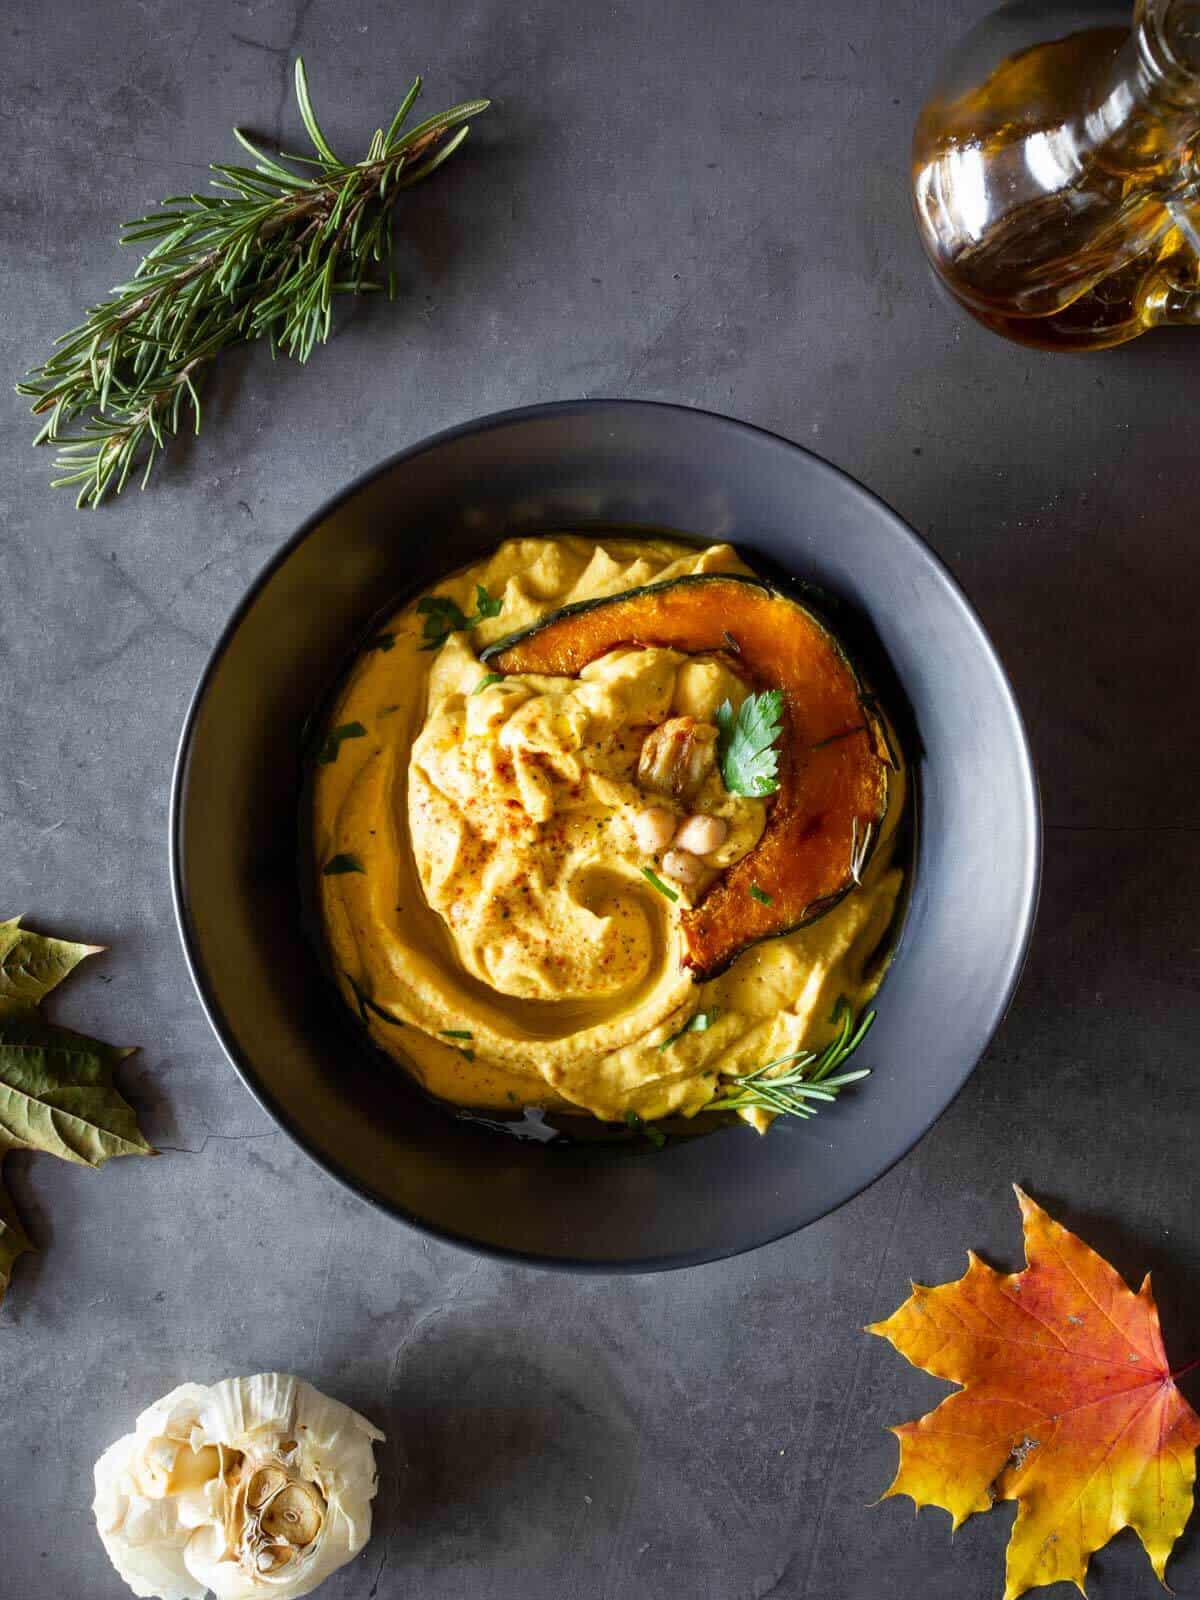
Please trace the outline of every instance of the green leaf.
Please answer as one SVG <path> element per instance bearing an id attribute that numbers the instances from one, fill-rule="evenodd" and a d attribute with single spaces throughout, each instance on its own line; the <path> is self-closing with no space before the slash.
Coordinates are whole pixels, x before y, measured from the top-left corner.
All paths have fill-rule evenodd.
<path id="1" fill-rule="evenodd" d="M 502 610 L 502 599 L 492 597 L 484 585 L 476 584 L 476 591 L 477 621 L 498 616 Z"/>
<path id="2" fill-rule="evenodd" d="M 679 898 L 678 894 L 667 885 L 651 868 L 643 866 L 640 870 L 642 874 L 655 889 L 671 902 L 677 902 Z"/>
<path id="3" fill-rule="evenodd" d="M 32 1011 L 85 957 L 99 953 L 103 947 L 70 942 L 39 935 L 22 928 L 18 917 L 0 922 L 0 1019 Z"/>
<path id="4" fill-rule="evenodd" d="M 492 672 L 487 674 L 482 678 L 471 692 L 472 696 L 476 695 L 493 685 L 504 681 L 504 674 Z"/>
<path id="5" fill-rule="evenodd" d="M 432 595 L 423 597 L 417 607 L 418 614 L 424 615 L 423 636 L 426 642 L 420 647 L 426 651 L 440 648 L 452 632 L 469 630 L 486 618 L 498 616 L 502 610 L 502 599 L 492 597 L 482 584 L 476 584 L 476 613 L 468 618 L 454 600 L 444 596 Z"/>
<path id="6" fill-rule="evenodd" d="M 469 620 L 456 603 L 447 596 L 423 596 L 417 607 L 418 614 L 424 616 L 423 637 L 426 641 L 421 649 L 430 650 L 440 648 L 452 632 L 463 631 L 470 626 Z"/>
<path id="7" fill-rule="evenodd" d="M 342 743 L 347 740 L 366 736 L 367 730 L 361 722 L 354 721 L 335 727 L 330 731 L 322 745 L 317 759 L 320 764 L 331 764 L 336 762 Z"/>
<path id="8" fill-rule="evenodd" d="M 705 1032 L 710 1028 L 720 1015 L 719 1008 L 714 1007 L 710 1011 L 698 1011 L 678 1030 L 660 1043 L 657 1048 L 661 1052 L 688 1034 Z"/>
<path id="9" fill-rule="evenodd" d="M 21 929 L 19 917 L 0 923 L 0 1163 L 12 1149 L 38 1150 L 94 1169 L 112 1157 L 154 1153 L 138 1128 L 135 1113 L 113 1085 L 115 1067 L 132 1052 L 43 1021 L 37 1004 L 85 958 L 101 948 L 58 940 Z M 8 1287 L 16 1258 L 33 1247 L 0 1182 L 0 1298 Z"/>
<path id="10" fill-rule="evenodd" d="M 442 1036 L 458 1039 L 473 1040 L 473 1032 L 469 1030 L 444 1029 L 439 1031 Z"/>
<path id="11" fill-rule="evenodd" d="M 728 699 L 717 709 L 716 718 L 719 731 L 718 754 L 724 785 L 730 793 L 761 798 L 778 790 L 778 752 L 774 747 L 782 732 L 783 692 L 777 689 L 749 696 L 742 704 L 735 717 L 731 703 Z"/>
<path id="12" fill-rule="evenodd" d="M 351 852 L 343 852 L 334 855 L 325 865 L 322 870 L 324 876 L 333 876 L 351 873 L 365 873 L 366 869 L 357 855 Z"/>
<path id="13" fill-rule="evenodd" d="M 366 647 L 368 651 L 390 652 L 394 648 L 395 638 L 393 633 L 384 632 L 377 635 L 369 641 Z"/>
<path id="14" fill-rule="evenodd" d="M 132 1052 L 44 1022 L 36 1017 L 0 1021 L 0 1150 L 23 1148 L 42 1150 L 74 1163 L 97 1167 L 113 1156 L 151 1153 L 151 1148 L 139 1132 L 134 1111 L 113 1087 L 113 1069 Z"/>
<path id="15" fill-rule="evenodd" d="M 749 893 L 751 897 L 760 903 L 766 906 L 771 906 L 773 902 L 770 894 L 763 890 L 756 884 L 751 884 L 749 888 Z"/>

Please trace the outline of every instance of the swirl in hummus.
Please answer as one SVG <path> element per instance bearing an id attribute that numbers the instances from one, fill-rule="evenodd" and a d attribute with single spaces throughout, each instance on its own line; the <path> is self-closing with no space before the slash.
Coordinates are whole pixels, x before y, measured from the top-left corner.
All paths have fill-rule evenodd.
<path id="1" fill-rule="evenodd" d="M 398 612 L 363 651 L 338 697 L 313 784 L 313 829 L 323 925 L 338 984 L 376 1043 L 440 1099 L 480 1111 L 535 1106 L 612 1121 L 694 1114 L 714 1100 L 727 1080 L 830 1038 L 839 998 L 860 1009 L 876 990 L 903 877 L 892 859 L 904 777 L 894 773 L 878 842 L 858 884 L 819 920 L 746 949 L 720 976 L 697 982 L 685 964 L 681 916 L 717 875 L 755 849 L 772 802 L 727 791 L 715 762 L 699 760 L 684 804 L 648 790 L 647 740 L 665 726 L 708 729 L 726 699 L 736 709 L 749 691 L 728 660 L 656 647 L 615 647 L 571 677 L 492 673 L 480 657 L 487 646 L 569 605 L 696 573 L 749 573 L 732 547 L 566 536 L 516 539 L 436 587 L 473 624 L 428 649 L 428 615 L 414 602 Z M 682 838 L 704 846 L 696 881 L 663 880 L 672 828 L 691 815 L 720 821 Z M 762 1127 L 770 1118 L 755 1110 L 746 1118 Z M 702 1012 L 711 1025 L 684 1030 Z"/>

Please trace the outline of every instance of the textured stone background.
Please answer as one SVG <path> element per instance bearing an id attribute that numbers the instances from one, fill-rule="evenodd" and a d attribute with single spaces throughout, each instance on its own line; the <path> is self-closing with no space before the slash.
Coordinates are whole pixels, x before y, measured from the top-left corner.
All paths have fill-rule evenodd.
<path id="1" fill-rule="evenodd" d="M 895 1307 L 909 1282 L 958 1276 L 969 1244 L 1014 1265 L 1020 1234 L 1007 1183 L 1017 1178 L 1136 1278 L 1153 1267 L 1178 1363 L 1200 1343 L 1196 1171 L 1200 835 L 1195 826 L 1196 335 L 1159 335 L 1101 358 L 1050 358 L 1004 346 L 941 303 L 922 266 L 908 216 L 906 152 L 912 120 L 942 43 L 987 9 L 987 0 L 692 0 L 387 5 L 383 0 L 46 0 L 32 8 L 9 1 L 0 76 L 0 342 L 5 373 L 25 368 L 119 273 L 114 222 L 204 178 L 236 121 L 299 139 L 285 81 L 301 49 L 334 146 L 363 142 L 418 68 L 428 73 L 428 107 L 482 93 L 498 102 L 441 182 L 420 194 L 401 258 L 404 304 L 361 309 L 306 373 L 257 351 L 225 364 L 203 436 L 148 493 L 87 516 L 50 491 L 21 401 L 0 405 L 0 913 L 112 945 L 62 996 L 56 1015 L 142 1049 L 124 1080 L 162 1156 L 90 1172 L 18 1155 L 5 1170 L 42 1253 L 24 1260 L 0 1316 L 0 1597 L 9 1600 L 123 1595 L 90 1525 L 91 1462 L 142 1406 L 177 1381 L 281 1366 L 309 1375 L 387 1427 L 377 1534 L 366 1556 L 326 1589 L 329 1599 L 884 1600 L 999 1596 L 1009 1508 L 950 1535 L 946 1517 L 896 1501 L 868 1510 L 892 1474 L 896 1447 L 882 1427 L 920 1413 L 944 1391 L 858 1328 Z M 211 641 L 250 579 L 304 515 L 361 469 L 437 428 L 507 405 L 586 394 L 661 397 L 726 411 L 797 438 L 863 478 L 927 535 L 965 583 L 1013 672 L 1041 764 L 1048 829 L 1044 907 L 1028 975 L 1009 1021 L 961 1099 L 912 1155 L 872 1190 L 805 1234 L 734 1262 L 664 1277 L 576 1280 L 495 1265 L 422 1240 L 343 1193 L 274 1131 L 222 1059 L 189 986 L 171 919 L 166 858 L 166 792 L 178 726 Z M 1131 1535 L 1121 1535 L 1093 1564 L 1093 1600 L 1137 1600 L 1160 1592 Z M 1200 1594 L 1200 1537 L 1189 1534 L 1172 1567 L 1178 1593 Z"/>

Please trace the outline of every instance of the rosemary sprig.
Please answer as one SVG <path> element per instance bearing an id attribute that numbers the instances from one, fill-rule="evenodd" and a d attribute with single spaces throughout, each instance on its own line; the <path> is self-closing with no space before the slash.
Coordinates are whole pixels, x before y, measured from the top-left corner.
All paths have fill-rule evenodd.
<path id="1" fill-rule="evenodd" d="M 875 1011 L 866 1012 L 857 1025 L 849 1005 L 841 1006 L 839 1031 L 821 1053 L 803 1049 L 779 1058 L 748 1074 L 727 1078 L 722 1096 L 709 1103 L 708 1110 L 762 1109 L 780 1115 L 811 1117 L 820 1109 L 820 1104 L 833 1102 L 842 1088 L 869 1075 L 870 1068 L 841 1073 L 836 1070 L 855 1051 L 875 1020 Z"/>
<path id="2" fill-rule="evenodd" d="M 189 194 L 166 199 L 159 210 L 124 226 L 122 244 L 152 243 L 135 273 L 57 342 L 53 354 L 16 387 L 46 420 L 34 442 L 57 445 L 55 486 L 78 486 L 78 506 L 94 506 L 124 488 L 136 464 L 144 488 L 157 458 L 190 415 L 197 433 L 201 422 L 199 384 L 220 351 L 236 343 L 260 339 L 302 362 L 329 337 L 334 297 L 386 287 L 390 298 L 396 293 L 393 272 L 381 283 L 373 274 L 391 256 L 393 207 L 401 193 L 436 170 L 467 137 L 469 119 L 487 108 L 488 100 L 465 102 L 402 131 L 422 86 L 416 78 L 386 132 L 377 129 L 361 162 L 345 163 L 333 152 L 313 112 L 303 60 L 296 60 L 296 99 L 316 156 L 285 155 L 308 170 L 300 174 L 260 150 L 237 128 L 233 133 L 255 165 L 211 164 L 218 195 Z"/>

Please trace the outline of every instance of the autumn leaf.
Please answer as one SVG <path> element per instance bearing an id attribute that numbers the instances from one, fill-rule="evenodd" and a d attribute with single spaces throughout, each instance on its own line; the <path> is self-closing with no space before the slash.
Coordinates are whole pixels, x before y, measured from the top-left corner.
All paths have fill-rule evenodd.
<path id="1" fill-rule="evenodd" d="M 116 1064 L 132 1053 L 42 1021 L 37 1006 L 85 957 L 101 948 L 47 938 L 21 928 L 17 919 L 0 922 L 0 1166 L 10 1149 L 42 1150 L 65 1160 L 96 1167 L 113 1156 L 153 1153 L 137 1127 L 135 1113 L 113 1085 Z M 7 1289 L 16 1258 L 33 1247 L 0 1182 L 0 1298 Z"/>
<path id="2" fill-rule="evenodd" d="M 1003 1500 L 1017 1500 L 1018 1514 L 1008 1548 L 1005 1600 L 1014 1600 L 1031 1588 L 1067 1579 L 1082 1589 L 1090 1556 L 1127 1525 L 1137 1532 L 1159 1578 L 1191 1512 L 1200 1419 L 1182 1396 L 1169 1369 L 1148 1275 L 1136 1296 L 1108 1263 L 1017 1189 L 1023 1219 L 1027 1266 L 1020 1274 L 1002 1275 L 970 1253 L 968 1271 L 959 1281 L 930 1288 L 913 1284 L 913 1294 L 890 1318 L 867 1329 L 889 1340 L 914 1366 L 964 1386 L 919 1420 L 893 1429 L 900 1442 L 900 1467 L 885 1496 L 902 1495 L 949 1511 L 955 1529 L 970 1515 Z"/>
<path id="3" fill-rule="evenodd" d="M 20 927 L 20 917 L 0 922 L 0 1018 L 29 1012 L 86 957 L 100 952 L 102 947 L 73 943 L 37 935 Z"/>

